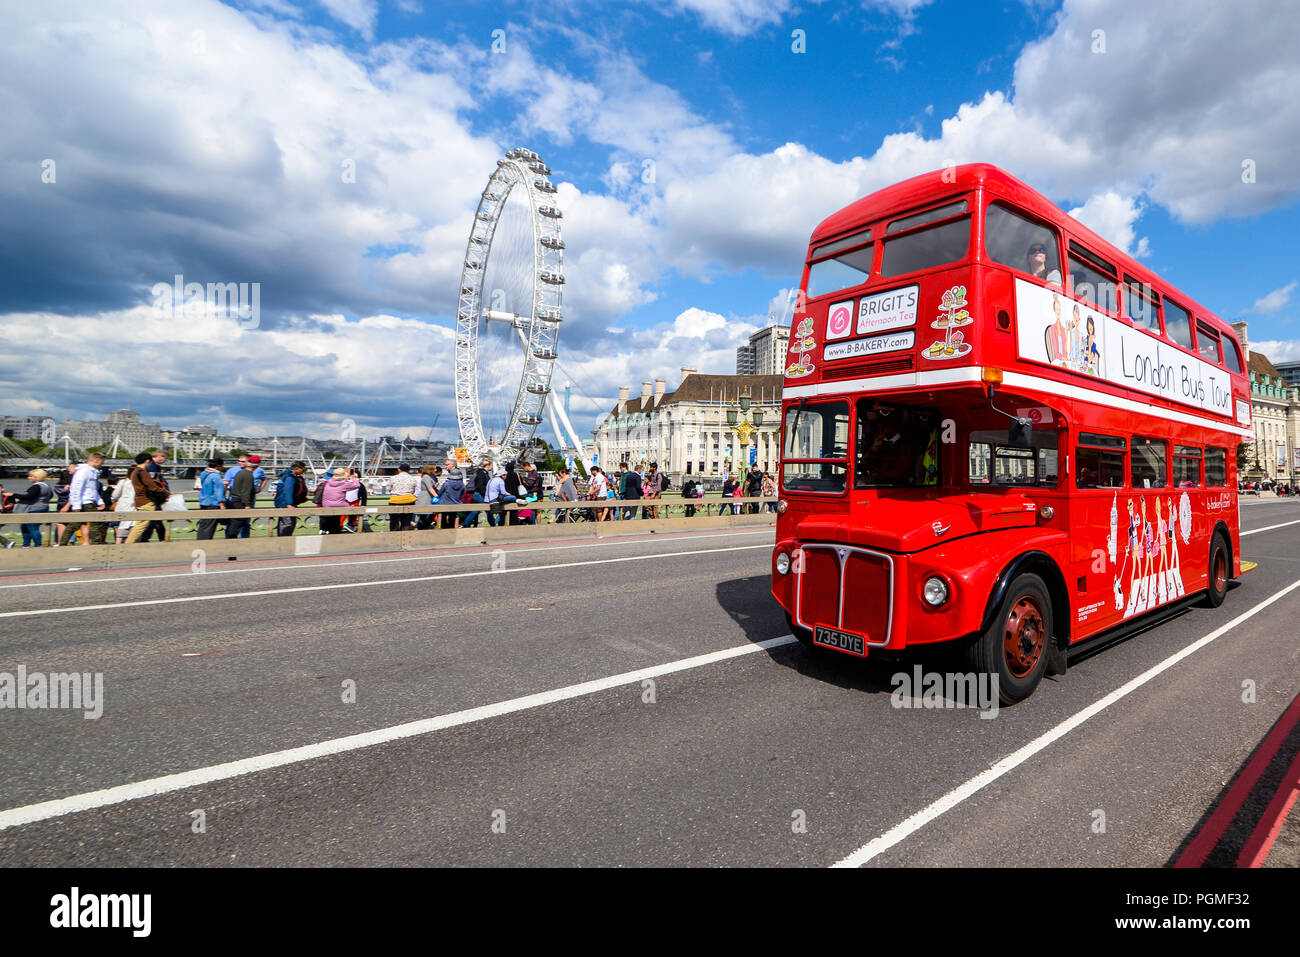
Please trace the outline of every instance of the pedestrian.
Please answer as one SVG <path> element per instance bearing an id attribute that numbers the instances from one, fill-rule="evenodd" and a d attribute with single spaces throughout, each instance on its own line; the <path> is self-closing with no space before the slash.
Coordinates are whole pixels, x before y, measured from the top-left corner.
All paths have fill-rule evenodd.
<path id="1" fill-rule="evenodd" d="M 776 487 L 774 479 L 770 473 L 764 472 L 763 475 L 761 489 L 761 495 L 766 499 L 772 499 L 776 497 Z M 765 511 L 776 512 L 775 502 L 768 501 L 764 506 Z"/>
<path id="2" fill-rule="evenodd" d="M 449 458 L 445 463 L 443 484 L 439 487 L 438 492 L 439 503 L 443 505 L 462 505 L 465 492 L 464 476 L 455 459 Z M 441 527 L 444 531 L 461 527 L 461 512 L 444 512 L 441 516 Z"/>
<path id="3" fill-rule="evenodd" d="M 333 471 L 333 475 L 326 481 L 321 503 L 322 508 L 340 508 L 352 506 L 358 501 L 360 481 L 352 476 L 350 469 L 346 466 L 337 466 Z M 321 516 L 320 525 L 322 534 L 341 533 L 344 515 Z"/>
<path id="4" fill-rule="evenodd" d="M 576 488 L 570 470 L 566 467 L 561 467 L 556 474 L 557 486 L 553 495 L 555 501 L 562 503 L 569 502 L 576 502 L 578 498 Z M 562 523 L 570 521 L 569 509 L 556 509 L 555 523 Z"/>
<path id="5" fill-rule="evenodd" d="M 168 496 L 168 491 L 153 476 L 146 464 L 151 460 L 149 454 L 142 452 L 135 457 L 135 466 L 128 472 L 133 488 L 133 511 L 158 511 Z M 131 544 L 144 540 L 144 536 L 151 522 L 146 521 L 137 521 L 132 525 L 124 544 Z"/>
<path id="6" fill-rule="evenodd" d="M 307 484 L 305 478 L 306 463 L 298 459 L 282 472 L 279 478 L 273 504 L 277 509 L 288 508 L 298 508 L 306 502 L 308 497 Z M 277 522 L 277 536 L 288 537 L 295 534 L 298 519 L 294 516 L 281 516 Z"/>
<path id="7" fill-rule="evenodd" d="M 100 493 L 98 482 L 99 471 L 104 459 L 102 453 L 92 453 L 85 464 L 79 465 L 70 483 L 69 496 L 69 511 L 86 513 L 106 510 L 106 505 Z M 84 524 L 89 525 L 83 544 L 104 544 L 105 523 L 68 523 L 59 539 L 61 545 L 68 545 L 76 530 Z"/>
<path id="8" fill-rule="evenodd" d="M 210 459 L 199 477 L 199 509 L 205 511 L 224 510 L 226 505 L 224 474 L 224 460 L 218 457 Z M 197 524 L 196 540 L 211 540 L 219 523 L 219 519 L 215 517 L 200 518 Z"/>
<path id="9" fill-rule="evenodd" d="M 135 489 L 129 471 L 115 483 L 111 497 L 111 507 L 114 511 L 123 513 L 136 511 L 135 494 Z M 124 544 L 136 523 L 132 521 L 118 521 L 116 528 L 116 539 L 118 544 Z"/>
<path id="10" fill-rule="evenodd" d="M 507 494 L 516 499 L 521 497 L 520 477 L 514 462 L 507 462 L 505 468 L 504 484 Z M 512 526 L 519 525 L 521 521 L 518 510 L 513 510 L 508 513 L 508 524 Z"/>
<path id="11" fill-rule="evenodd" d="M 533 502 L 540 502 L 543 494 L 543 482 L 541 474 L 532 460 L 524 462 L 524 471 L 520 478 L 523 497 L 527 500 Z M 535 509 L 532 515 L 523 521 L 527 524 L 537 524 L 537 515 Z"/>
<path id="12" fill-rule="evenodd" d="M 484 501 L 489 504 L 489 510 L 487 514 L 488 525 L 493 528 L 503 525 L 505 515 L 504 506 L 514 502 L 515 498 L 506 491 L 505 482 L 506 472 L 505 468 L 499 468 L 489 481 Z"/>
<path id="13" fill-rule="evenodd" d="M 697 486 L 694 480 L 690 478 L 686 478 L 683 483 L 681 492 L 684 500 L 686 500 L 685 513 L 685 517 L 693 517 L 695 514 L 695 506 L 694 502 Z"/>
<path id="14" fill-rule="evenodd" d="M 56 511 L 60 513 L 69 511 L 69 496 L 72 478 L 80 462 L 73 461 L 69 463 L 68 467 L 60 473 L 55 485 L 56 496 L 55 507 Z M 52 545 L 57 548 L 65 527 L 64 523 L 57 523 Z"/>
<path id="15" fill-rule="evenodd" d="M 734 492 L 738 487 L 738 483 L 734 480 L 732 475 L 728 474 L 723 484 L 722 491 L 723 504 L 720 506 L 719 515 L 724 515 L 731 507 L 730 499 L 734 497 Z"/>
<path id="16" fill-rule="evenodd" d="M 29 471 L 27 481 L 31 483 L 27 489 L 15 494 L 14 513 L 49 513 L 50 503 L 56 496 L 54 485 L 48 481 L 48 474 L 45 470 L 37 468 Z M 21 528 L 22 536 L 22 547 L 42 547 L 41 525 L 37 524 L 23 524 Z"/>
<path id="17" fill-rule="evenodd" d="M 590 473 L 587 496 L 589 500 L 598 503 L 604 503 L 609 485 L 608 481 L 602 469 L 598 466 L 593 466 Z M 608 519 L 608 509 L 604 507 L 598 507 L 593 509 L 595 521 L 604 521 Z"/>
<path id="18" fill-rule="evenodd" d="M 658 462 L 650 462 L 649 471 L 645 477 L 644 484 L 648 489 L 647 499 L 658 501 L 668 485 L 665 475 L 658 471 Z M 658 505 L 652 505 L 643 510 L 643 517 L 659 518 Z"/>
<path id="19" fill-rule="evenodd" d="M 418 480 L 411 472 L 411 466 L 407 463 L 401 463 L 389 486 L 389 504 L 394 506 L 416 504 L 419 485 Z M 390 513 L 389 518 L 390 531 L 401 531 L 412 530 L 414 515 L 410 513 Z"/>
<path id="20" fill-rule="evenodd" d="M 254 464 L 245 456 L 241 456 L 242 465 L 230 479 L 230 485 L 226 508 L 231 510 L 250 509 L 255 495 L 256 483 L 254 475 Z M 228 519 L 224 536 L 228 540 L 244 537 L 243 531 L 249 524 L 251 520 L 245 517 Z"/>
<path id="21" fill-rule="evenodd" d="M 432 506 L 440 502 L 437 491 L 438 485 L 435 472 L 436 467 L 431 462 L 421 467 L 417 476 L 418 484 L 416 495 L 416 504 Z M 436 518 L 436 513 L 430 511 L 419 514 L 415 527 L 420 530 L 429 530 L 433 525 Z"/>
<path id="22" fill-rule="evenodd" d="M 642 480 L 640 474 L 630 467 L 623 461 L 620 465 L 619 488 L 619 498 L 624 501 L 636 501 L 642 497 Z M 636 506 L 625 506 L 622 510 L 622 520 L 629 520 L 636 517 Z"/>
<path id="23" fill-rule="evenodd" d="M 762 489 L 763 479 L 762 472 L 755 467 L 750 469 L 746 482 L 745 495 L 751 498 L 759 498 L 762 494 Z M 745 511 L 749 513 L 756 513 L 760 510 L 758 503 L 751 502 L 745 507 Z"/>
<path id="24" fill-rule="evenodd" d="M 162 470 L 169 457 L 168 453 L 164 450 L 154 450 L 144 464 L 153 480 L 167 493 L 157 505 L 157 510 L 162 511 L 171 495 L 170 488 Z M 152 535 L 156 535 L 159 541 L 167 541 L 169 527 L 166 523 L 159 521 L 152 521 L 147 524 L 140 541 L 149 541 Z"/>

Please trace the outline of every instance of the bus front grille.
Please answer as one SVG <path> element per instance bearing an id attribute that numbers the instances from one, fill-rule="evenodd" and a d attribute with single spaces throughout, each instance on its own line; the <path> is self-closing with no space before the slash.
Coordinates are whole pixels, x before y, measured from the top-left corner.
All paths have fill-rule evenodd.
<path id="1" fill-rule="evenodd" d="M 893 559 L 885 553 L 844 545 L 815 543 L 802 545 L 797 584 L 797 623 L 810 630 L 818 624 L 866 636 L 868 645 L 881 646 L 888 643 L 891 630 L 893 588 Z"/>

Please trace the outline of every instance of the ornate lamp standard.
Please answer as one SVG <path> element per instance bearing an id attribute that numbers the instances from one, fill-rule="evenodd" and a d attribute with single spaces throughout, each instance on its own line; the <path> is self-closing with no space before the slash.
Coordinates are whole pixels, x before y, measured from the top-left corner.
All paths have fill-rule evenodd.
<path id="1" fill-rule="evenodd" d="M 733 407 L 727 410 L 727 423 L 738 435 L 743 454 L 755 432 L 762 426 L 764 418 L 764 412 L 760 409 L 755 408 L 751 410 L 752 399 L 749 387 L 746 387 L 739 398 L 739 409 Z"/>

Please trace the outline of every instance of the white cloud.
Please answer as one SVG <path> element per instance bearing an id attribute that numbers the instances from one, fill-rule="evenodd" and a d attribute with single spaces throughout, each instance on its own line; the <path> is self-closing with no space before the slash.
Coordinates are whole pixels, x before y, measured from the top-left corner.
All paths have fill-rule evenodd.
<path id="1" fill-rule="evenodd" d="M 1256 314 L 1269 314 L 1281 310 L 1290 300 L 1299 282 L 1293 281 L 1277 289 L 1256 300 L 1256 301 L 1249 311 Z"/>
<path id="2" fill-rule="evenodd" d="M 673 0 L 673 7 L 677 10 L 691 13 L 699 17 L 705 25 L 726 34 L 739 36 L 751 33 L 764 26 L 780 22 L 783 17 L 793 6 L 792 0 Z"/>
<path id="3" fill-rule="evenodd" d="M 319 0 L 333 18 L 351 27 L 360 33 L 368 40 L 373 37 L 374 27 L 378 12 L 377 0 Z"/>
<path id="4" fill-rule="evenodd" d="M 1249 343 L 1251 353 L 1258 353 L 1265 356 L 1275 363 L 1296 360 L 1300 360 L 1300 340 L 1262 340 L 1258 342 L 1253 341 Z"/>
<path id="5" fill-rule="evenodd" d="M 1135 237 L 1134 223 L 1143 213 L 1143 206 L 1133 196 L 1123 196 L 1112 189 L 1092 195 L 1082 206 L 1068 210 L 1070 215 L 1122 250 L 1138 257 L 1144 257 L 1150 253 L 1148 238 L 1142 237 L 1137 243 L 1136 249 L 1132 248 Z"/>

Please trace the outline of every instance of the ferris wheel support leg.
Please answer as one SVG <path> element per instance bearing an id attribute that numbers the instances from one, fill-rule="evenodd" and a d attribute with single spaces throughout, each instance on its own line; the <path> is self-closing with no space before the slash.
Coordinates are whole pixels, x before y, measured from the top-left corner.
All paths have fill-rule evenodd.
<path id="1" fill-rule="evenodd" d="M 556 400 L 554 393 L 550 393 L 547 398 L 547 405 L 552 423 L 552 427 L 560 440 L 561 448 L 568 441 L 572 442 L 572 446 L 576 450 L 578 458 L 589 476 L 592 464 L 586 457 L 583 445 L 572 425 L 560 402 Z M 563 425 L 565 432 L 561 431 L 556 425 L 557 420 Z"/>

